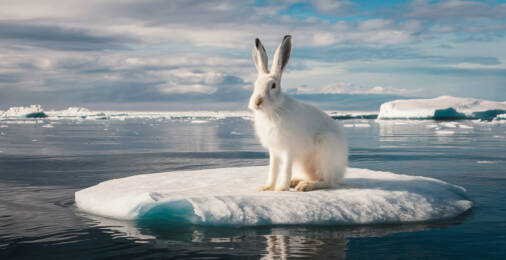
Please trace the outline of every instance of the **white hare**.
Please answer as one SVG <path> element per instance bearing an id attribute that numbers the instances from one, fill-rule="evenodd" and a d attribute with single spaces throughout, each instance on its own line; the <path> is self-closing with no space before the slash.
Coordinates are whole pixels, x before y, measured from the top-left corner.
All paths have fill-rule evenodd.
<path id="1" fill-rule="evenodd" d="M 331 187 L 341 182 L 347 166 L 348 151 L 345 136 L 338 123 L 316 107 L 300 102 L 281 92 L 281 75 L 289 59 L 291 51 L 291 36 L 287 35 L 283 39 L 275 53 L 273 62 L 270 72 L 268 68 L 268 60 L 266 52 L 260 40 L 256 38 L 253 50 L 253 57 L 258 73 L 253 92 L 249 102 L 249 108 L 254 112 L 254 124 L 256 133 L 264 147 L 269 150 L 270 160 L 268 179 L 266 185 L 261 187 L 260 191 L 270 190 L 287 191 L 291 186 L 296 191 L 307 191 L 322 188 Z"/>

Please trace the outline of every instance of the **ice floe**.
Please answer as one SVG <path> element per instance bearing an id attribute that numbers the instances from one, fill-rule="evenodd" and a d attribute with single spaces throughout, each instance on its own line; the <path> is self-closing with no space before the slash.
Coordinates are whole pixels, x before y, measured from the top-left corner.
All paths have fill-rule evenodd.
<path id="1" fill-rule="evenodd" d="M 437 130 L 434 132 L 438 135 L 453 135 L 455 132 L 451 130 Z"/>
<path id="2" fill-rule="evenodd" d="M 354 124 L 343 124 L 343 127 L 348 128 L 353 128 L 351 127 L 360 128 L 367 128 L 371 126 L 370 124 L 364 123 L 356 123 Z"/>
<path id="3" fill-rule="evenodd" d="M 193 171 L 182 171 L 140 175 L 107 181 L 75 193 L 76 207 L 86 212 L 111 218 L 132 220 L 141 219 L 155 219 L 204 225 L 260 225 L 283 224 L 363 224 L 415 222 L 455 217 L 472 207 L 472 202 L 467 198 L 465 189 L 436 179 L 353 168 L 349 168 L 342 187 L 334 189 L 320 190 L 308 192 L 257 192 L 258 187 L 266 180 L 267 166 L 213 169 Z"/>
<path id="4" fill-rule="evenodd" d="M 387 102 L 381 105 L 378 119 L 482 119 L 489 120 L 494 118 L 499 115 L 502 119 L 502 114 L 506 113 L 506 102 L 499 102 L 470 98 L 463 98 L 447 96 L 442 96 L 432 99 L 414 99 L 398 100 Z"/>
<path id="5" fill-rule="evenodd" d="M 39 105 L 30 105 L 32 106 L 22 107 L 12 107 L 10 108 L 6 111 L 0 113 L 0 117 L 8 117 L 29 118 L 38 118 L 47 117 L 47 116 L 42 109 L 43 108 Z"/>
<path id="6" fill-rule="evenodd" d="M 497 162 L 494 161 L 480 160 L 481 161 L 477 161 L 476 163 L 481 164 L 493 164 Z"/>

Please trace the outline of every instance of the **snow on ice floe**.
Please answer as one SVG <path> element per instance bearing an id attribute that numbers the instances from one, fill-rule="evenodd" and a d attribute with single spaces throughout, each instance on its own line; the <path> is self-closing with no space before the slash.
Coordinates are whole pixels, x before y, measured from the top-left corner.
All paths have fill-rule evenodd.
<path id="1" fill-rule="evenodd" d="M 441 96 L 433 99 L 418 99 L 396 100 L 385 103 L 381 105 L 378 119 L 456 119 L 460 118 L 479 119 L 484 119 L 489 120 L 499 116 L 501 119 L 506 112 L 506 102 L 499 102 L 470 98 L 463 98 L 447 96 Z"/>
<path id="2" fill-rule="evenodd" d="M 86 212 L 107 217 L 132 220 L 145 219 L 156 219 L 205 225 L 260 225 L 283 224 L 352 224 L 397 223 L 432 220 L 455 217 L 472 207 L 472 203 L 467 197 L 464 188 L 435 179 L 353 168 L 349 168 L 342 188 L 302 192 L 257 192 L 257 188 L 265 182 L 268 166 L 257 166 L 253 167 L 231 168 L 170 172 L 140 175 L 107 181 L 75 193 L 76 206 Z"/>

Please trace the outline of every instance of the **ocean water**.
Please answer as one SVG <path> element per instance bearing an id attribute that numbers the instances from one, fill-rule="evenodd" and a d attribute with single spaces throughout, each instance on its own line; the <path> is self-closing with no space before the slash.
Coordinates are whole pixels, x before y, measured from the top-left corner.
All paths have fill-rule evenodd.
<path id="1" fill-rule="evenodd" d="M 410 259 L 414 258 L 447 259 L 506 259 L 506 124 L 502 121 L 367 120 L 357 119 L 341 121 L 344 125 L 350 147 L 350 166 L 413 175 L 432 177 L 465 187 L 475 207 L 456 218 L 427 222 L 390 225 L 318 226 L 207 227 L 194 225 L 172 224 L 159 221 L 120 221 L 91 215 L 78 210 L 74 202 L 74 192 L 106 180 L 141 174 L 183 170 L 260 165 L 268 164 L 267 155 L 254 136 L 251 121 L 238 117 L 193 120 L 189 118 L 170 119 L 128 118 L 121 120 L 50 120 L 40 119 L 0 120 L 0 259 L 147 259 L 160 258 L 225 259 L 248 258 L 282 259 L 286 258 L 329 259 Z"/>

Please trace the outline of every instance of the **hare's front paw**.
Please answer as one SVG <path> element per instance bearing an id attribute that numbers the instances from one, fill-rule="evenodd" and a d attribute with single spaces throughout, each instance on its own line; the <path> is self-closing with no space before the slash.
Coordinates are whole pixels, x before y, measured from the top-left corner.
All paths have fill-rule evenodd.
<path id="1" fill-rule="evenodd" d="M 270 191 L 274 190 L 274 187 L 273 186 L 265 185 L 263 186 L 262 186 L 257 190 L 260 191 Z"/>
<path id="2" fill-rule="evenodd" d="M 274 190 L 277 191 L 289 191 L 289 188 L 287 187 L 278 187 Z"/>
<path id="3" fill-rule="evenodd" d="M 300 181 L 296 186 L 294 189 L 294 191 L 299 192 L 309 191 L 312 190 L 311 183 L 307 181 Z"/>

